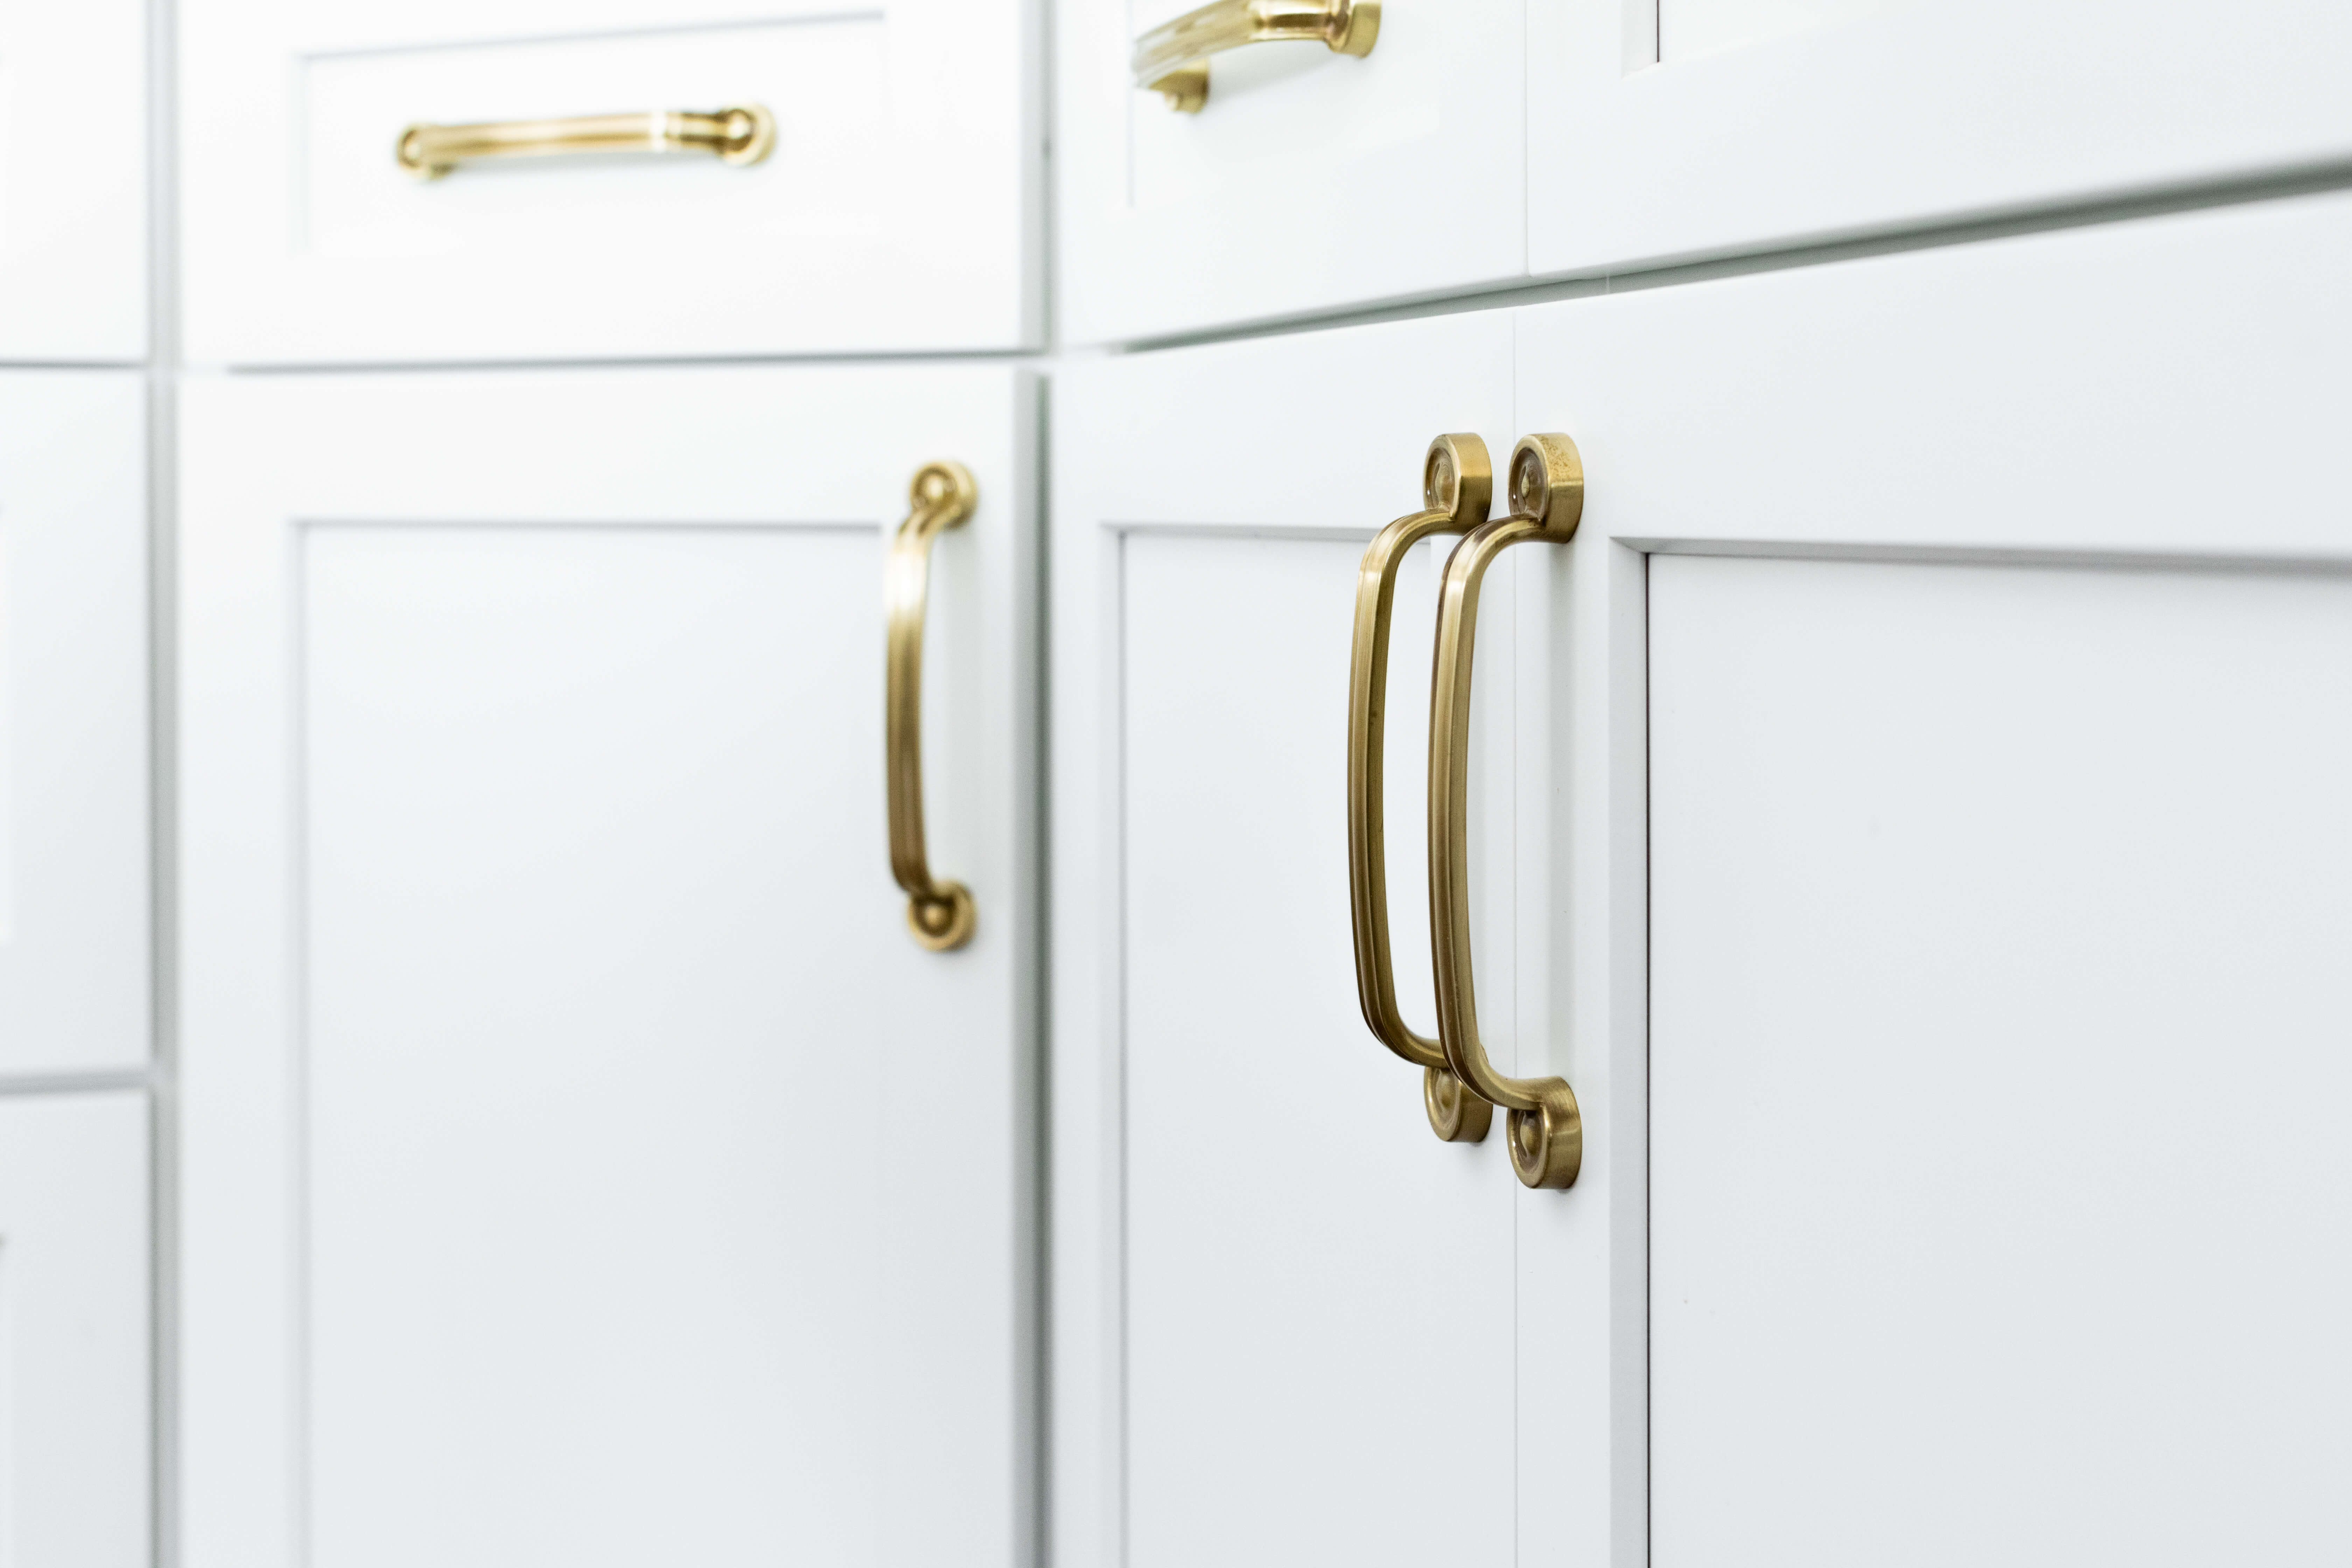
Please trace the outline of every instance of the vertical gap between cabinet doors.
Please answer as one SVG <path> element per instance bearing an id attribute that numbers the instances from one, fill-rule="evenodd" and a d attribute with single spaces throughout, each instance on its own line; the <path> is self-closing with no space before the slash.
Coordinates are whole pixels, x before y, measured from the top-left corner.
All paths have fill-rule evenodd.
<path id="1" fill-rule="evenodd" d="M 1031 1130 L 1024 1152 L 1029 1173 L 1027 1226 L 1029 1255 L 1024 1283 L 1031 1304 L 1026 1341 L 1029 1430 L 1021 1460 L 1029 1467 L 1022 1499 L 1029 1513 L 1024 1550 L 1016 1550 L 1016 1562 L 1040 1568 L 1052 1562 L 1053 1302 L 1053 909 L 1050 602 L 1051 598 L 1051 376 L 1028 375 L 1023 403 L 1034 421 L 1027 440 L 1032 552 L 1026 575 L 1025 647 L 1031 661 L 1026 696 L 1032 716 L 1026 748 L 1034 783 L 1024 821 L 1026 873 L 1032 889 L 1030 926 L 1033 957 L 1024 981 L 1030 989 L 1026 1034 L 1032 1067 L 1026 1088 Z"/>
<path id="2" fill-rule="evenodd" d="M 149 1225 L 148 1552 L 154 1568 L 179 1568 L 179 1427 L 178 953 L 177 902 L 176 397 L 179 354 L 177 279 L 176 39 L 173 0 L 146 0 L 144 62 L 148 341 L 145 363 L 148 720 L 150 1081 L 147 1092 Z"/>
<path id="3" fill-rule="evenodd" d="M 1116 1307 L 1112 1316 L 1116 1338 L 1115 1532 L 1118 1568 L 1131 1565 L 1129 1435 L 1130 1430 L 1129 1132 L 1129 849 L 1128 533 L 1122 530 L 1114 533 L 1113 672 L 1113 765 L 1116 811 L 1112 826 L 1117 856 L 1112 865 L 1117 916 L 1115 979 L 1118 1033 L 1114 1056 L 1117 1152 L 1114 1170 L 1118 1247 L 1115 1268 Z"/>
<path id="4" fill-rule="evenodd" d="M 1641 552 L 1642 576 L 1643 860 L 1643 1116 L 1650 1119 L 1652 1104 L 1652 1023 L 1654 1014 L 1654 717 L 1651 678 L 1652 577 L 1653 552 Z M 1654 1141 L 1645 1127 L 1643 1141 L 1643 1541 L 1646 1557 L 1654 1552 L 1654 1453 L 1653 1320 L 1654 1297 L 1652 1289 L 1650 1230 L 1652 1212 Z"/>

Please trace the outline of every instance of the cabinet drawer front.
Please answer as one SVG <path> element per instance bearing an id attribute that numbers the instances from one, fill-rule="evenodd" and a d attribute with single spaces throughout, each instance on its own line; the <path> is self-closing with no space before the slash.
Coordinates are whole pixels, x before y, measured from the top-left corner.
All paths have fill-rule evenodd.
<path id="1" fill-rule="evenodd" d="M 145 385 L 135 372 L 43 372 L 0 374 L 0 1075 L 110 1070 L 134 1066 L 148 1057 L 150 918 Z"/>
<path id="2" fill-rule="evenodd" d="M 1037 135 L 1029 120 L 1029 0 L 889 0 L 865 7 L 703 5 L 686 14 L 638 0 L 579 10 L 530 0 L 467 10 L 412 8 L 397 25 L 289 0 L 272 8 L 199 5 L 188 20 L 188 308 L 191 358 L 207 362 L 461 360 L 1024 347 L 1038 331 L 1031 251 Z M 712 111 L 757 106 L 773 124 L 765 153 L 549 147 L 546 131 L 587 117 Z M 478 159 L 422 178 L 397 155 L 410 126 L 536 126 L 531 155 Z"/>
<path id="3" fill-rule="evenodd" d="M 151 1561 L 150 1236 L 149 1106 L 142 1091 L 126 1090 L 32 1096 L 0 1100 L 0 1410 L 11 1439 L 0 1453 L 0 1483 L 9 1500 L 5 1546 L 11 1562 L 140 1565 Z"/>
<path id="4" fill-rule="evenodd" d="M 2306 170 L 2352 156 L 2352 100 L 2341 89 L 2352 58 L 2352 12 L 2312 0 L 1529 0 L 1529 269 L 1537 275 L 1589 274 L 2014 214 L 2198 184 Z"/>
<path id="5" fill-rule="evenodd" d="M 0 361 L 103 363 L 137 361 L 147 353 L 148 290 L 146 262 L 147 6 L 140 0 L 79 0 L 68 5 L 12 5 L 0 10 Z"/>
<path id="6" fill-rule="evenodd" d="M 1130 60 L 1140 34 L 1193 8 L 1184 0 L 1125 5 L 1079 0 L 1059 9 L 1060 289 L 1065 333 L 1076 342 L 1131 341 L 1461 289 L 1517 277 L 1523 268 L 1521 6 L 1503 0 L 1386 5 L 1370 54 L 1353 58 L 1310 41 L 1265 42 L 1213 58 L 1208 102 L 1196 113 L 1175 112 L 1157 92 L 1139 89 Z"/>

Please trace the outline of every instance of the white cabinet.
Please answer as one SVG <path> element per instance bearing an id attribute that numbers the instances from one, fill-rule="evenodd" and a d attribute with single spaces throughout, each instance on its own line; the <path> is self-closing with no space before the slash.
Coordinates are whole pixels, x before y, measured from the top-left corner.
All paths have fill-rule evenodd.
<path id="1" fill-rule="evenodd" d="M 1019 349 L 1042 334 L 1040 56 L 1031 0 L 891 0 L 857 10 L 824 3 L 431 0 L 394 7 L 352 0 L 194 0 L 184 9 L 186 351 L 194 363 L 483 361 Z M 666 156 L 615 148 L 459 163 L 438 178 L 419 178 L 401 160 L 409 127 L 508 125 L 530 152 L 593 128 L 541 121 L 757 108 L 772 124 L 764 141 L 748 115 L 713 127 L 671 122 L 687 141 L 712 134 L 730 157 L 691 146 Z"/>
<path id="2" fill-rule="evenodd" d="M 142 0 L 76 0 L 70 5 L 12 5 L 0 11 L 0 363 L 124 363 L 144 357 L 148 347 L 146 145 L 148 133 L 147 5 Z"/>
<path id="3" fill-rule="evenodd" d="M 2352 13 L 2310 0 L 1528 0 L 1528 268 L 1535 274 L 1590 273 L 1811 242 L 2338 163 L 2352 153 L 2352 108 L 2341 88 L 2352 58 Z"/>
<path id="4" fill-rule="evenodd" d="M 139 1568 L 152 1561 L 148 1107 L 143 1093 L 121 1091 L 26 1096 L 0 1100 L 0 1410 L 9 1440 L 0 1450 L 0 1550 L 12 1563 Z"/>
<path id="5" fill-rule="evenodd" d="M 2330 499 L 2352 338 L 2337 276 L 2352 237 L 2352 198 L 2321 196 L 1530 308 L 1108 360 L 1066 376 L 1055 447 L 1055 1537 L 1068 1563 L 1951 1563 L 2326 1555 L 2344 1543 L 2326 1480 L 2352 1459 L 2352 1367 L 2336 1327 L 2352 1309 L 2352 1164 L 2326 1114 L 2343 1096 L 2352 848 L 2338 806 L 2352 773 L 2352 532 Z M 1509 549 L 1486 577 L 1471 725 L 1468 888 L 1480 1025 L 1502 1070 L 1572 1084 L 1585 1120 L 1582 1173 L 1567 1192 L 1522 1189 L 1499 1144 L 1442 1144 L 1423 1126 L 1415 1076 L 1375 1044 L 1357 1013 L 1347 888 L 1348 614 L 1362 542 L 1416 502 L 1421 447 L 1444 431 L 1478 432 L 1501 468 L 1514 436 L 1564 431 L 1580 445 L 1591 497 L 1573 542 Z M 1412 563 L 1398 597 L 1387 744 L 1390 912 L 1407 1021 L 1431 1028 L 1420 758 L 1433 568 Z M 1139 458 L 1137 430 L 1188 462 Z"/>
<path id="6" fill-rule="evenodd" d="M 186 393 L 183 560 L 185 1559 L 194 1568 L 805 1561 L 879 1565 L 1024 1561 L 1031 1532 L 1035 990 L 1034 384 L 1010 367 L 707 370 L 200 381 Z M 958 951 L 918 946 L 885 847 L 884 553 L 918 466 L 948 458 L 977 478 L 978 512 L 935 544 L 922 716 L 931 867 L 971 889 L 978 929 Z"/>
<path id="7" fill-rule="evenodd" d="M 1130 62 L 1139 38 L 1194 6 L 1186 0 L 1074 0 L 1058 7 L 1059 318 L 1064 337 L 1076 342 L 1131 341 L 1462 289 L 1517 279 L 1524 269 L 1522 0 L 1387 0 L 1369 52 L 1359 58 L 1312 41 L 1267 42 L 1218 54 L 1210 66 L 1209 100 L 1196 112 L 1177 112 L 1156 92 L 1139 90 Z"/>
<path id="8" fill-rule="evenodd" d="M 112 1070 L 135 1067 L 149 1057 L 150 842 L 145 383 L 134 372 L 0 373 L 0 1077 Z"/>

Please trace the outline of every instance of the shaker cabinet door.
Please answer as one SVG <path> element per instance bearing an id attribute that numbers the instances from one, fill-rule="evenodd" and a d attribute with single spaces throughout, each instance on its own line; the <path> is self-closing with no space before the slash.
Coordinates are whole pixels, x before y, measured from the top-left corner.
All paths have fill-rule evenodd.
<path id="1" fill-rule="evenodd" d="M 1529 261 L 1534 274 L 1588 273 L 1799 245 L 2340 163 L 2352 151 L 2352 100 L 2342 88 L 2352 61 L 2352 9 L 2318 0 L 1528 0 Z"/>
<path id="2" fill-rule="evenodd" d="M 882 1565 L 1024 1563 L 1031 1533 L 1035 984 L 1033 382 L 1013 369 L 830 369 L 197 381 L 185 398 L 183 563 L 185 1560 L 193 1567 L 817 1563 Z M 892 615 L 929 627 L 919 691 L 886 681 L 885 551 L 929 541 L 929 572 L 895 570 Z M 919 942 L 898 860 L 942 904 L 965 889 L 964 942 Z M 958 524 L 947 471 L 910 512 L 909 476 L 948 459 L 977 483 L 977 511 Z M 885 793 L 911 783 L 916 837 L 894 844 Z"/>
<path id="3" fill-rule="evenodd" d="M 1648 1509 L 1658 1564 L 2326 1561 L 2352 1550 L 2333 1479 L 2351 1466 L 2352 1159 L 2331 1112 L 2352 1090 L 2346 949 L 2352 936 L 2352 536 L 2334 478 L 2352 396 L 2352 314 L 2340 286 L 2352 202 L 2337 195 L 1576 301 L 1521 313 L 1517 419 L 1580 440 L 1592 496 L 1570 570 L 1645 573 L 1645 600 L 1572 595 L 1553 660 L 1576 692 L 1559 719 L 1576 909 L 1583 909 L 1603 810 L 1593 768 L 1615 742 L 1592 700 L 1596 668 L 1645 651 L 1650 819 Z M 1584 919 L 1553 961 L 1593 972 Z"/>
<path id="4" fill-rule="evenodd" d="M 146 384 L 137 372 L 0 372 L 0 1077 L 118 1070 L 139 1067 L 151 1054 L 151 932 Z"/>
<path id="5" fill-rule="evenodd" d="M 76 0 L 65 5 L 20 4 L 0 8 L 0 363 L 137 362 L 148 353 L 147 191 L 148 10 L 144 0 Z"/>
<path id="6" fill-rule="evenodd" d="M 1574 1204 L 1583 1193 L 1520 1193 L 1497 1116 L 1484 1142 L 1440 1142 L 1423 1108 L 1423 1074 L 1374 1038 L 1360 1005 L 1350 937 L 1350 658 L 1360 563 L 1383 524 L 1422 510 L 1423 452 L 1440 434 L 1481 437 L 1498 466 L 1509 449 L 1510 317 L 1499 313 L 1131 357 L 1075 369 L 1057 384 L 1055 579 L 1055 1530 L 1057 1561 L 1073 1564 L 1513 1563 L 1520 1429 L 1591 1391 L 1526 1381 L 1516 1348 L 1526 1279 L 1546 1271 L 1515 1227 L 1528 1205 Z M 1512 740 L 1543 686 L 1523 681 L 1522 577 L 1503 567 L 1491 579 L 1482 622 L 1487 650 L 1471 729 L 1477 978 L 1490 1047 L 1507 1065 L 1546 1024 L 1548 895 L 1523 830 L 1541 809 Z M 1393 605 L 1383 763 L 1390 946 L 1402 1018 L 1424 1037 L 1435 1027 L 1422 846 L 1427 684 L 1439 549 L 1424 542 L 1405 559 Z M 1590 1342 L 1580 1285 L 1564 1328 Z"/>
<path id="7" fill-rule="evenodd" d="M 1133 341 L 1453 291 L 1517 278 L 1524 268 L 1522 6 L 1518 0 L 1307 0 L 1277 7 L 1225 0 L 1197 9 L 1186 0 L 1071 0 L 1058 7 L 1059 299 L 1063 336 L 1077 342 Z M 1320 21 L 1331 36 L 1246 43 L 1251 15 L 1272 12 Z M 1147 85 L 1190 63 L 1206 98 L 1186 110 Z"/>
<path id="8" fill-rule="evenodd" d="M 1016 349 L 1041 335 L 1042 127 L 1034 0 L 887 0 L 863 7 L 742 0 L 425 0 L 397 7 L 327 0 L 189 0 L 184 8 L 187 349 L 194 363 L 482 361 Z"/>

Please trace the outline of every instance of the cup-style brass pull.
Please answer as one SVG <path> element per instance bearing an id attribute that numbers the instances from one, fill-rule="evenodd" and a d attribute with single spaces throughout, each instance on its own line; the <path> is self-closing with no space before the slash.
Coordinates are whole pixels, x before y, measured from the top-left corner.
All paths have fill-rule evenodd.
<path id="1" fill-rule="evenodd" d="M 910 484 L 910 512 L 895 535 L 887 572 L 887 636 L 886 711 L 886 767 L 890 860 L 894 879 L 908 896 L 908 922 L 916 941 L 933 952 L 950 951 L 969 942 L 976 927 L 976 910 L 970 892 L 961 882 L 934 880 L 928 863 L 924 822 L 920 741 L 920 692 L 929 559 L 938 534 L 961 525 L 973 514 L 978 500 L 976 482 L 961 465 L 942 459 L 919 468 Z"/>
<path id="2" fill-rule="evenodd" d="M 1333 52 L 1363 58 L 1372 51 L 1381 24 L 1379 0 L 1217 0 L 1147 33 L 1137 41 L 1131 63 L 1137 88 L 1161 92 L 1173 110 L 1196 113 L 1206 104 L 1209 91 L 1208 56 L 1263 41 L 1321 41 Z"/>
<path id="3" fill-rule="evenodd" d="M 1494 482 L 1487 448 L 1476 435 L 1460 434 L 1436 437 L 1426 452 L 1423 472 L 1424 510 L 1386 525 L 1369 545 L 1360 569 L 1351 658 L 1348 766 L 1348 813 L 1351 910 L 1360 1003 L 1370 1032 L 1399 1057 L 1423 1069 L 1424 1108 L 1433 1130 L 1445 1142 L 1479 1142 L 1488 1134 L 1494 1106 L 1468 1090 L 1448 1066 L 1441 1041 L 1418 1035 L 1404 1022 L 1397 1004 L 1389 931 L 1384 837 L 1384 759 L 1385 700 L 1391 615 L 1398 571 L 1407 552 L 1422 540 L 1441 533 L 1463 533 L 1486 521 Z"/>
<path id="4" fill-rule="evenodd" d="M 1515 447 L 1509 468 L 1509 516 L 1481 524 L 1463 538 L 1447 562 L 1440 598 L 1430 733 L 1429 815 L 1430 889 L 1439 1031 L 1446 1062 L 1469 1089 L 1509 1110 L 1507 1142 L 1514 1170 L 1526 1186 L 1564 1188 L 1573 1184 L 1581 1164 L 1581 1117 L 1571 1088 L 1559 1078 L 1513 1079 L 1496 1072 L 1478 1035 L 1472 963 L 1467 842 L 1468 744 L 1476 612 L 1482 578 L 1496 557 L 1514 544 L 1535 540 L 1563 544 L 1574 536 L 1583 507 L 1583 474 L 1578 448 L 1564 434 L 1525 437 Z"/>
<path id="5" fill-rule="evenodd" d="M 775 122 L 767 108 L 755 104 L 705 112 L 680 110 L 583 116 L 562 119 L 451 124 L 416 123 L 404 128 L 395 142 L 395 158 L 402 168 L 425 180 L 438 179 L 465 163 L 503 158 L 605 153 L 709 153 L 729 164 L 755 165 L 767 156 L 775 143 Z"/>

